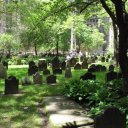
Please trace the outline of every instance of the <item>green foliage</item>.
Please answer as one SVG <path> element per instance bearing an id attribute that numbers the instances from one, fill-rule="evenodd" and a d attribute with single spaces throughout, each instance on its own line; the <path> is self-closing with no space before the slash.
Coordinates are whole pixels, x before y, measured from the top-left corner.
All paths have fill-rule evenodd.
<path id="1" fill-rule="evenodd" d="M 106 108 L 109 106 L 115 106 L 119 108 L 120 109 L 125 112 L 128 111 L 128 104 L 127 106 L 128 97 L 123 97 L 122 88 L 122 84 L 123 86 L 122 80 L 114 80 L 110 82 L 104 83 L 99 82 L 91 80 L 84 81 L 80 80 L 73 79 L 65 83 L 65 90 L 64 94 L 68 97 L 75 100 L 76 101 L 83 104 L 86 103 L 86 106 L 87 104 L 90 110 L 89 113 L 93 116 L 95 116 L 99 114 Z"/>

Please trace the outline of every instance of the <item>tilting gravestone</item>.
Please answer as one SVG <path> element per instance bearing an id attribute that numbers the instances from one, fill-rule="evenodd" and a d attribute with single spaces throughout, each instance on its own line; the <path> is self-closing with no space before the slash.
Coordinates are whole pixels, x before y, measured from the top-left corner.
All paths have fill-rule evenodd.
<path id="1" fill-rule="evenodd" d="M 5 95 L 8 94 L 17 94 L 19 89 L 18 87 L 19 83 L 19 82 L 18 78 L 17 80 L 15 76 L 9 76 L 8 79 L 5 79 L 5 93 L 4 91 Z"/>
<path id="2" fill-rule="evenodd" d="M 35 65 L 35 62 L 33 61 L 29 61 L 29 68 L 30 68 Z"/>
<path id="3" fill-rule="evenodd" d="M 0 63 L 0 78 L 4 79 L 7 78 L 7 69 L 2 65 L 4 64 Z"/>
<path id="4" fill-rule="evenodd" d="M 43 61 L 39 61 L 38 65 L 39 71 L 43 71 L 43 70 L 47 69 L 47 62 Z"/>
<path id="5" fill-rule="evenodd" d="M 29 85 L 33 84 L 32 80 L 27 76 L 26 75 L 23 79 L 22 77 L 21 84 L 24 85 Z"/>
<path id="6" fill-rule="evenodd" d="M 123 113 L 118 109 L 114 107 L 112 107 L 107 109 L 106 109 L 103 114 L 95 118 L 94 123 L 94 128 L 126 128 L 126 115 Z"/>
<path id="7" fill-rule="evenodd" d="M 82 69 L 88 69 L 88 65 L 87 60 L 84 60 L 82 63 Z"/>
<path id="8" fill-rule="evenodd" d="M 111 71 L 114 71 L 114 66 L 113 65 L 109 65 L 109 69 L 107 70 Z"/>
<path id="9" fill-rule="evenodd" d="M 33 80 L 34 84 L 42 84 L 43 82 L 42 75 L 40 75 L 37 71 L 33 76 Z"/>
<path id="10" fill-rule="evenodd" d="M 75 63 L 76 65 L 77 60 L 75 58 L 71 58 L 70 61 L 70 66 L 73 67 L 74 67 Z"/>
<path id="11" fill-rule="evenodd" d="M 117 79 L 117 72 L 111 71 L 107 73 L 106 76 L 106 81 L 110 81 L 116 79 Z"/>
<path id="12" fill-rule="evenodd" d="M 5 69 L 8 69 L 8 62 L 4 61 L 2 61 L 3 66 L 7 68 Z"/>
<path id="13" fill-rule="evenodd" d="M 46 69 L 44 70 L 43 71 L 43 75 L 50 75 L 50 70 Z"/>
<path id="14" fill-rule="evenodd" d="M 65 70 L 66 66 L 66 62 L 64 60 L 61 64 L 61 69 L 64 70 Z"/>
<path id="15" fill-rule="evenodd" d="M 62 70 L 60 69 L 54 69 L 53 72 L 53 74 L 62 74 Z"/>
<path id="16" fill-rule="evenodd" d="M 71 78 L 72 76 L 71 68 L 69 62 L 67 61 L 66 65 L 65 74 L 65 78 Z"/>
<path id="17" fill-rule="evenodd" d="M 96 75 L 93 74 L 89 72 L 86 73 L 80 77 L 80 79 L 85 80 L 95 80 L 96 79 Z"/>
<path id="18" fill-rule="evenodd" d="M 74 70 L 78 70 L 82 68 L 81 64 L 77 63 L 76 65 L 75 63 Z"/>
<path id="19" fill-rule="evenodd" d="M 36 73 L 37 71 L 38 73 L 38 67 L 35 65 L 31 66 L 28 70 L 28 75 L 32 75 Z"/>
<path id="20" fill-rule="evenodd" d="M 46 77 L 47 84 L 55 84 L 56 82 L 56 76 L 55 75 L 51 75 Z"/>

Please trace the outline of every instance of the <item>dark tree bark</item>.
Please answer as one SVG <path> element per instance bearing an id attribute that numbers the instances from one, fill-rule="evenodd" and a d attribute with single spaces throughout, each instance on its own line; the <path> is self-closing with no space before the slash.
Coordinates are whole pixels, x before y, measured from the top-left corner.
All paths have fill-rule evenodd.
<path id="1" fill-rule="evenodd" d="M 113 30 L 114 36 L 114 55 L 116 62 L 117 67 L 119 63 L 118 52 L 118 29 L 116 24 L 112 21 Z"/>
<path id="2" fill-rule="evenodd" d="M 119 29 L 119 62 L 121 70 L 123 74 L 124 83 L 123 86 L 123 90 L 125 94 L 128 93 L 128 59 L 127 55 L 128 45 L 128 33 L 127 35 L 128 31 L 128 25 L 126 19 L 127 15 L 124 9 L 123 2 L 122 0 L 117 0 L 119 1 L 115 1 L 116 16 L 117 18 L 117 25 Z"/>
<path id="3" fill-rule="evenodd" d="M 104 0 L 100 0 L 101 3 L 103 7 L 109 15 L 111 18 L 113 22 L 113 23 L 117 25 L 119 30 L 119 51 L 118 49 L 119 55 L 118 53 L 119 57 L 119 63 L 123 76 L 123 82 L 124 82 L 123 86 L 123 90 L 124 94 L 128 94 L 128 59 L 127 55 L 128 45 L 128 23 L 127 18 L 128 20 L 127 16 L 128 17 L 126 12 L 125 10 L 125 6 L 124 6 L 125 4 L 123 0 L 111 0 L 113 3 L 115 7 L 116 16 L 115 14 L 114 16 L 114 12 L 112 12 L 110 8 L 109 8 Z"/>
<path id="4" fill-rule="evenodd" d="M 59 56 L 59 50 L 58 45 L 58 41 L 57 39 L 56 48 L 56 53 L 57 51 L 56 56 Z"/>
<path id="5" fill-rule="evenodd" d="M 35 55 L 37 56 L 38 55 L 37 48 L 37 43 L 35 41 L 34 45 Z"/>

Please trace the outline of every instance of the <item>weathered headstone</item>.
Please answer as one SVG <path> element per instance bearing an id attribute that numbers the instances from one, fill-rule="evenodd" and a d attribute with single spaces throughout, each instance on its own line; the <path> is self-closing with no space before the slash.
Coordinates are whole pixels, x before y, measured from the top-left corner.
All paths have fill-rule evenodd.
<path id="1" fill-rule="evenodd" d="M 40 75 L 37 71 L 33 76 L 33 80 L 34 84 L 42 84 L 43 82 L 42 75 Z"/>
<path id="2" fill-rule="evenodd" d="M 95 72 L 95 64 L 93 64 L 88 68 L 88 72 L 92 72 L 90 73 Z"/>
<path id="3" fill-rule="evenodd" d="M 104 65 L 103 67 L 102 65 L 101 70 L 103 72 L 107 71 L 107 69 Z"/>
<path id="4" fill-rule="evenodd" d="M 4 90 L 5 95 L 8 94 L 17 94 L 19 90 L 18 86 L 19 84 L 19 80 L 15 78 L 17 77 L 14 76 L 9 76 L 8 79 L 5 79 L 5 92 Z"/>
<path id="5" fill-rule="evenodd" d="M 101 58 L 101 62 L 105 62 L 105 57 L 103 55 Z"/>
<path id="6" fill-rule="evenodd" d="M 74 70 L 78 70 L 82 68 L 81 64 L 77 63 L 76 65 L 75 63 Z"/>
<path id="7" fill-rule="evenodd" d="M 7 78 L 7 69 L 2 65 L 4 64 L 0 63 L 0 78 L 4 79 Z"/>
<path id="8" fill-rule="evenodd" d="M 86 73 L 80 77 L 80 79 L 85 80 L 95 80 L 96 79 L 96 75 L 93 74 L 89 72 Z"/>
<path id="9" fill-rule="evenodd" d="M 61 68 L 60 67 L 60 62 L 58 58 L 59 57 L 55 57 L 52 61 L 51 64 L 52 62 L 52 70 L 57 69 Z"/>
<path id="10" fill-rule="evenodd" d="M 35 62 L 33 61 L 29 61 L 29 68 L 35 65 Z"/>
<path id="11" fill-rule="evenodd" d="M 106 76 L 106 81 L 110 81 L 116 79 L 117 79 L 117 72 L 111 71 L 107 73 Z"/>
<path id="12" fill-rule="evenodd" d="M 43 71 L 43 75 L 50 75 L 50 70 L 46 69 L 44 70 Z"/>
<path id="13" fill-rule="evenodd" d="M 111 71 L 114 71 L 114 65 L 109 65 L 109 69 L 107 70 Z"/>
<path id="14" fill-rule="evenodd" d="M 98 72 L 100 72 L 102 67 L 102 65 L 96 65 L 95 67 L 95 71 Z"/>
<path id="15" fill-rule="evenodd" d="M 21 84 L 24 85 L 31 85 L 32 83 L 31 79 L 27 76 L 26 75 L 23 79 L 22 77 Z"/>
<path id="16" fill-rule="evenodd" d="M 126 115 L 123 113 L 118 109 L 114 107 L 112 107 L 107 109 L 106 109 L 102 115 L 96 117 L 94 123 L 94 128 L 126 128 Z"/>
<path id="17" fill-rule="evenodd" d="M 6 61 L 2 61 L 3 66 L 7 68 L 5 69 L 8 69 L 8 62 Z"/>
<path id="18" fill-rule="evenodd" d="M 65 70 L 66 66 L 66 62 L 64 60 L 61 64 L 61 69 L 64 70 Z"/>
<path id="19" fill-rule="evenodd" d="M 47 84 L 55 84 L 56 82 L 56 76 L 55 75 L 51 75 L 46 77 Z"/>
<path id="20" fill-rule="evenodd" d="M 40 60 L 38 64 L 39 71 L 43 71 L 43 70 L 47 69 L 47 62 L 42 60 L 43 61 Z"/>
<path id="21" fill-rule="evenodd" d="M 75 63 L 76 65 L 77 60 L 75 58 L 71 58 L 70 61 L 70 66 L 73 67 L 74 67 Z"/>
<path id="22" fill-rule="evenodd" d="M 68 60 L 66 64 L 65 74 L 65 78 L 71 78 L 72 76 L 71 67 L 70 66 L 70 62 Z"/>
<path id="23" fill-rule="evenodd" d="M 88 69 L 88 65 L 87 60 L 84 60 L 82 63 L 82 69 Z"/>
<path id="24" fill-rule="evenodd" d="M 28 75 L 32 75 L 36 73 L 37 71 L 38 73 L 38 67 L 35 65 L 31 66 L 28 70 Z"/>

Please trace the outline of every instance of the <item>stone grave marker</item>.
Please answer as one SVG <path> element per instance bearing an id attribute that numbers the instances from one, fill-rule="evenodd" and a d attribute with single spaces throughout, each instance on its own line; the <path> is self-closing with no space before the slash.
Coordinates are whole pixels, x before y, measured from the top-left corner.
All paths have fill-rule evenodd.
<path id="1" fill-rule="evenodd" d="M 81 64 L 77 63 L 76 65 L 75 63 L 74 70 L 78 70 L 82 68 Z"/>
<path id="2" fill-rule="evenodd" d="M 26 76 L 22 78 L 21 83 L 23 85 L 29 85 L 33 84 L 32 80 L 27 76 Z"/>
<path id="3" fill-rule="evenodd" d="M 33 61 L 29 61 L 29 68 L 35 65 L 35 62 Z"/>
<path id="4" fill-rule="evenodd" d="M 111 71 L 107 73 L 106 76 L 106 81 L 110 81 L 116 79 L 117 79 L 117 72 Z"/>
<path id="5" fill-rule="evenodd" d="M 5 79 L 5 92 L 4 90 L 5 95 L 8 94 L 17 94 L 19 90 L 18 86 L 19 84 L 19 80 L 15 78 L 17 77 L 14 76 L 9 76 L 8 79 Z"/>
<path id="6" fill-rule="evenodd" d="M 84 60 L 82 63 L 82 69 L 88 69 L 88 65 L 87 60 Z"/>
<path id="7" fill-rule="evenodd" d="M 4 79 L 7 78 L 7 69 L 2 65 L 4 64 L 0 63 L 0 78 Z"/>
<path id="8" fill-rule="evenodd" d="M 38 64 L 39 71 L 43 71 L 43 70 L 47 69 L 47 62 L 42 60 L 43 61 L 40 60 Z"/>
<path id="9" fill-rule="evenodd" d="M 85 80 L 95 80 L 96 79 L 96 75 L 93 74 L 89 72 L 86 73 L 80 77 L 80 79 Z"/>
<path id="10" fill-rule="evenodd" d="M 93 64 L 88 68 L 88 72 L 95 72 L 95 64 Z"/>
<path id="11" fill-rule="evenodd" d="M 2 61 L 3 66 L 7 68 L 5 69 L 8 69 L 8 62 L 6 61 Z"/>
<path id="12" fill-rule="evenodd" d="M 96 65 L 95 67 L 95 71 L 98 72 L 102 71 L 101 70 L 102 65 Z"/>
<path id="13" fill-rule="evenodd" d="M 70 66 L 73 67 L 74 67 L 75 63 L 76 65 L 77 60 L 75 58 L 71 58 L 70 61 Z"/>
<path id="14" fill-rule="evenodd" d="M 103 67 L 102 65 L 101 70 L 103 72 L 107 71 L 107 69 L 104 65 Z"/>
<path id="15" fill-rule="evenodd" d="M 47 84 L 55 84 L 56 82 L 56 76 L 54 75 L 50 75 L 46 77 Z"/>
<path id="16" fill-rule="evenodd" d="M 65 78 L 71 78 L 72 76 L 71 67 L 70 66 L 70 62 L 68 60 L 66 64 L 65 74 Z"/>
<path id="17" fill-rule="evenodd" d="M 43 82 L 42 75 L 40 75 L 37 71 L 33 76 L 33 80 L 34 84 L 42 84 Z"/>
<path id="18" fill-rule="evenodd" d="M 36 73 L 37 71 L 38 73 L 38 67 L 35 65 L 31 66 L 28 70 L 28 75 L 32 75 Z"/>
<path id="19" fill-rule="evenodd" d="M 105 62 L 105 57 L 103 55 L 101 58 L 101 62 Z"/>
<path id="20" fill-rule="evenodd" d="M 61 69 L 64 70 L 65 70 L 66 66 L 66 62 L 64 60 L 61 64 Z"/>
<path id="21" fill-rule="evenodd" d="M 102 115 L 96 117 L 94 121 L 94 128 L 126 128 L 126 115 L 120 111 L 120 110 L 114 107 L 109 107 L 111 108 L 106 109 Z"/>
<path id="22" fill-rule="evenodd" d="M 44 70 L 43 71 L 43 75 L 50 75 L 50 70 L 46 69 Z"/>
<path id="23" fill-rule="evenodd" d="M 51 64 L 52 62 L 52 70 L 57 69 L 61 68 L 60 67 L 60 62 L 58 58 L 59 57 L 55 57 L 52 61 Z"/>
<path id="24" fill-rule="evenodd" d="M 107 70 L 111 71 L 114 71 L 114 65 L 109 65 L 109 69 Z"/>

